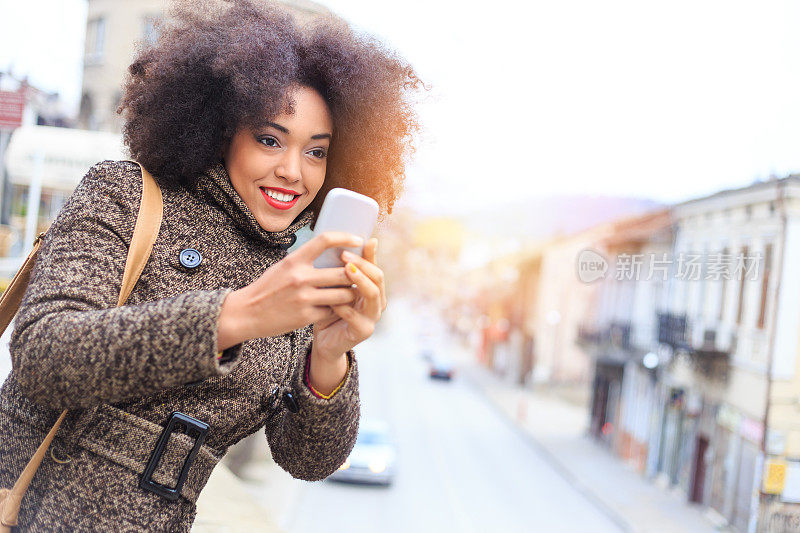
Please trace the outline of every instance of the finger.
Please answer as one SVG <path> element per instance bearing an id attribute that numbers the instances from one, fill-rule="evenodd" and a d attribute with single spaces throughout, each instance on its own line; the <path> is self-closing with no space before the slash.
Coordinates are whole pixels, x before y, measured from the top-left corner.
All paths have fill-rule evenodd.
<path id="1" fill-rule="evenodd" d="M 312 262 L 328 248 L 337 247 L 350 247 L 354 248 L 361 247 L 364 243 L 361 237 L 345 232 L 338 232 L 330 231 L 319 234 L 304 244 L 291 254 L 298 259 L 305 262 Z"/>
<path id="2" fill-rule="evenodd" d="M 314 268 L 312 273 L 308 276 L 309 284 L 315 287 L 348 287 L 352 284 L 345 272 L 344 267 L 336 267 L 332 268 Z"/>
<path id="3" fill-rule="evenodd" d="M 378 286 L 380 293 L 380 306 L 382 311 L 386 308 L 387 302 L 385 283 L 385 279 L 383 271 L 376 265 L 370 262 L 365 258 L 360 257 L 348 251 L 343 251 L 342 257 L 344 261 L 353 263 L 360 269 Z M 369 243 L 365 247 L 365 251 L 369 247 Z"/>
<path id="4" fill-rule="evenodd" d="M 326 305 L 324 308 L 327 315 L 320 319 L 321 320 L 314 321 L 314 325 L 320 330 L 328 327 L 341 319 L 334 311 L 332 307 Z"/>
<path id="5" fill-rule="evenodd" d="M 378 242 L 378 238 L 371 238 L 366 244 L 364 248 L 363 257 L 369 262 L 377 266 L 376 254 Z"/>
<path id="6" fill-rule="evenodd" d="M 332 323 L 340 319 L 331 306 L 319 306 L 314 308 L 311 314 L 311 319 L 309 323 L 316 324 L 324 324 L 322 327 L 326 327 Z"/>
<path id="7" fill-rule="evenodd" d="M 348 324 L 348 330 L 352 333 L 351 340 L 355 342 L 360 342 L 371 336 L 375 328 L 375 323 L 363 314 L 358 312 L 351 305 L 343 305 L 339 306 L 333 306 L 333 312 Z"/>
<path id="8" fill-rule="evenodd" d="M 379 287 L 367 276 L 351 262 L 348 262 L 345 268 L 348 276 L 355 285 L 358 292 L 364 299 L 364 308 L 360 311 L 367 316 L 376 320 L 380 317 L 381 299 L 381 295 Z"/>
<path id="9" fill-rule="evenodd" d="M 309 299 L 310 303 L 315 306 L 328 306 L 348 304 L 354 301 L 357 297 L 356 290 L 351 288 L 327 288 L 323 289 L 315 289 L 312 295 Z"/>
<path id="10" fill-rule="evenodd" d="M 341 254 L 342 259 L 347 263 L 352 263 L 365 274 L 377 285 L 383 282 L 384 275 L 382 270 L 371 262 L 364 258 L 345 250 Z"/>
<path id="11" fill-rule="evenodd" d="M 378 239 L 373 237 L 369 241 L 365 247 L 365 251 L 364 258 L 377 267 L 378 267 L 377 256 Z M 385 311 L 387 304 L 387 299 L 384 276 L 382 270 L 378 281 L 375 277 L 371 277 L 379 286 L 381 293 L 381 312 Z M 369 247 L 368 253 L 367 251 L 367 247 Z"/>

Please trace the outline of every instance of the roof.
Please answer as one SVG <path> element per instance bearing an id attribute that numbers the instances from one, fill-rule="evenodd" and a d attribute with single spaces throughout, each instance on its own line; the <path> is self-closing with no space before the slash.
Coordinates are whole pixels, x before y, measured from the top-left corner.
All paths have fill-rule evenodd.
<path id="1" fill-rule="evenodd" d="M 786 177 L 775 179 L 771 179 L 764 181 L 757 181 L 743 187 L 727 189 L 722 190 L 708 195 L 695 198 L 674 204 L 672 208 L 686 206 L 691 204 L 710 200 L 717 199 L 739 193 L 752 192 L 758 191 L 762 189 L 775 188 L 778 184 L 791 185 L 796 185 L 800 186 L 800 175 L 792 174 Z"/>
<path id="2" fill-rule="evenodd" d="M 671 235 L 672 217 L 670 208 L 664 208 L 641 215 L 629 217 L 614 222 L 611 230 L 607 236 L 598 242 L 608 247 L 618 247 L 628 244 L 636 245 L 655 240 L 660 235 Z"/>

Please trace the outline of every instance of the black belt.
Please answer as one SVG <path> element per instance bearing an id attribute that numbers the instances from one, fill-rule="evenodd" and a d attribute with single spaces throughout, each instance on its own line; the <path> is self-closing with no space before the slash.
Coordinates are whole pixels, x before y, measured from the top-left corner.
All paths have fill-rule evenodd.
<path id="1" fill-rule="evenodd" d="M 196 500 L 222 455 L 203 444 L 208 428 L 207 424 L 181 413 L 173 413 L 165 427 L 104 404 L 90 410 L 81 417 L 74 429 L 78 436 L 77 445 L 103 457 L 128 468 L 141 475 L 139 487 L 175 501 L 181 495 L 192 502 Z"/>

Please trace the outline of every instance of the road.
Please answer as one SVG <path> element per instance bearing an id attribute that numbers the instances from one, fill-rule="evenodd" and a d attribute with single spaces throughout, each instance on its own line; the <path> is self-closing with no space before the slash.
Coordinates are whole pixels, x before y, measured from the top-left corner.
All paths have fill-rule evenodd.
<path id="1" fill-rule="evenodd" d="M 507 420 L 501 417 L 465 379 L 456 377 L 453 382 L 435 382 L 426 377 L 427 366 L 420 356 L 415 332 L 419 323 L 408 304 L 393 302 L 397 304 L 382 319 L 383 330 L 357 348 L 362 390 L 362 418 L 381 418 L 390 421 L 398 448 L 398 464 L 396 482 L 388 488 L 341 484 L 330 481 L 315 483 L 297 482 L 295 501 L 278 521 L 289 533 L 350 532 L 422 532 L 431 531 L 490 532 L 521 531 L 600 532 L 621 530 L 598 507 L 565 481 Z"/>

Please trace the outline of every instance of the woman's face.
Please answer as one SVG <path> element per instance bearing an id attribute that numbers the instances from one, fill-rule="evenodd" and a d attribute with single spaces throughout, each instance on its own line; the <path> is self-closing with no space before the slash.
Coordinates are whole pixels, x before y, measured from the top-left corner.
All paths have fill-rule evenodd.
<path id="1" fill-rule="evenodd" d="M 234 188 L 244 201 L 263 229 L 272 232 L 282 231 L 311 203 L 323 184 L 326 172 L 327 158 L 333 127 L 330 111 L 320 94 L 311 88 L 300 86 L 293 90 L 294 113 L 276 116 L 265 128 L 257 131 L 242 129 L 234 135 L 224 156 L 224 163 Z"/>

